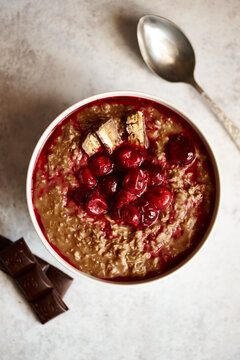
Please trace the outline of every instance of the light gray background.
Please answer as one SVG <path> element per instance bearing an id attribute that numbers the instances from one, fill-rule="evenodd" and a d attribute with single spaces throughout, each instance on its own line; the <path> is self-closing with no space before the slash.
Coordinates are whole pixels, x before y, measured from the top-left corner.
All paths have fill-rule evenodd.
<path id="1" fill-rule="evenodd" d="M 175 274 L 155 283 L 133 287 L 121 287 L 102 284 L 82 278 L 76 278 L 65 299 L 70 311 L 43 326 L 37 321 L 23 299 L 4 273 L 0 274 L 0 360 L 75 359 L 114 359 L 211 360 L 240 360 L 240 208 L 240 162 L 239 153 L 216 119 L 194 90 L 187 85 L 167 83 L 150 73 L 139 56 L 136 43 L 135 30 L 137 19 L 144 14 L 151 13 L 162 15 L 176 22 L 186 32 L 193 44 L 197 57 L 196 78 L 200 84 L 239 126 L 240 90 L 240 4 L 239 0 L 222 0 L 194 1 L 170 0 L 74 1 L 56 0 L 28 1 L 0 0 L 0 7 L 0 172 L 0 232 L 14 240 L 23 235 L 34 252 L 56 265 L 56 261 L 43 246 L 35 233 L 28 214 L 25 199 L 25 177 L 31 153 L 37 140 L 47 125 L 66 107 L 88 96 L 102 92 L 121 89 L 141 91 L 162 97 L 187 114 L 206 136 L 215 153 L 221 171 L 222 181 L 222 203 L 216 226 L 209 239 L 197 256 Z"/>

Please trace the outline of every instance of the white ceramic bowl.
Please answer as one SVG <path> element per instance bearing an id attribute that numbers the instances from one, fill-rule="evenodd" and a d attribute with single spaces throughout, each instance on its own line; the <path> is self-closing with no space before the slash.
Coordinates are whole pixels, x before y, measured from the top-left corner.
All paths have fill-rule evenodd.
<path id="1" fill-rule="evenodd" d="M 188 117 L 171 105 L 163 100 L 157 97 L 143 93 L 132 91 L 117 91 L 113 92 L 104 93 L 87 98 L 73 105 L 60 114 L 55 120 L 51 122 L 40 138 L 33 152 L 28 169 L 26 187 L 27 202 L 30 215 L 32 221 L 35 229 L 43 244 L 54 257 L 63 265 L 74 273 L 86 277 L 106 283 L 125 285 L 139 284 L 155 280 L 163 277 L 173 272 L 187 262 L 201 247 L 209 235 L 215 222 L 218 210 L 220 197 L 220 184 L 218 168 L 212 150 L 204 137 L 199 130 L 188 118 Z M 186 120 L 198 134 L 207 149 L 211 159 L 215 175 L 216 183 L 216 194 L 214 208 L 212 218 L 208 227 L 201 240 L 189 255 L 185 258 L 177 265 L 161 275 L 152 278 L 139 281 L 121 282 L 102 280 L 82 272 L 70 264 L 59 255 L 48 242 L 43 233 L 36 218 L 32 200 L 32 180 L 35 164 L 40 153 L 49 136 L 60 122 L 76 110 L 87 104 L 88 104 L 94 101 L 106 98 L 120 97 L 122 96 L 137 97 L 153 101 L 166 106 L 178 114 Z"/>

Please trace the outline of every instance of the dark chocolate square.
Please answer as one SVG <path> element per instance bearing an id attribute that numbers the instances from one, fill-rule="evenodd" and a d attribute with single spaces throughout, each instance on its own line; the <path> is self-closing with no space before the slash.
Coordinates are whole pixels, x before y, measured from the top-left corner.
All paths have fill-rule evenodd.
<path id="1" fill-rule="evenodd" d="M 31 304 L 35 312 L 43 324 L 68 310 L 68 308 L 64 302 L 62 300 L 60 296 L 56 291 L 55 288 L 48 293 L 39 299 L 35 300 L 36 301 L 31 302 Z"/>
<path id="2" fill-rule="evenodd" d="M 62 297 L 64 296 L 71 284 L 73 280 L 73 278 L 72 278 L 62 271 L 55 267 L 51 265 L 48 271 L 47 270 L 47 275 L 50 280 L 54 285 L 54 286 L 57 291 L 61 296 Z"/>
<path id="3" fill-rule="evenodd" d="M 46 273 L 48 270 L 50 266 L 50 264 L 46 262 L 46 261 L 39 257 L 35 255 L 34 255 L 37 261 L 41 267 L 44 272 Z"/>
<path id="4" fill-rule="evenodd" d="M 36 261 L 33 254 L 31 252 L 29 248 L 23 238 L 21 238 L 21 239 L 15 242 L 10 246 L 4 250 L 0 252 L 0 258 L 4 266 L 10 275 L 14 278 L 18 276 L 26 271 L 32 267 L 33 267 Z"/>
<path id="5" fill-rule="evenodd" d="M 11 240 L 6 238 L 1 235 L 0 236 L 0 252 L 11 246 L 14 243 Z M 50 264 L 46 262 L 46 261 L 35 255 L 34 255 L 38 262 L 44 272 L 47 272 L 50 266 Z M 0 260 L 0 270 L 4 271 L 5 273 L 9 273 L 8 272 L 5 268 L 2 262 Z"/>
<path id="6" fill-rule="evenodd" d="M 30 301 L 34 300 L 42 296 L 46 293 L 51 289 L 52 289 L 52 284 L 51 282 L 41 268 L 39 264 L 36 264 L 35 266 L 28 271 L 22 275 L 16 278 L 16 282 L 22 291 L 27 300 Z"/>

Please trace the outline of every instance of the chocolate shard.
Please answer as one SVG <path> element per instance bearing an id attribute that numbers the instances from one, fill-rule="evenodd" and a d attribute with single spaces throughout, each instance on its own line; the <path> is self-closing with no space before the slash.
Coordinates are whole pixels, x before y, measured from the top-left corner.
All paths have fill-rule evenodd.
<path id="1" fill-rule="evenodd" d="M 7 274 L 8 274 L 8 273 L 4 266 L 2 262 L 0 260 L 0 270 L 1 270 Z"/>
<path id="2" fill-rule="evenodd" d="M 136 111 L 138 112 L 127 117 L 126 124 L 126 128 L 128 135 L 128 140 L 133 144 L 139 145 L 144 147 L 147 148 L 148 146 L 148 139 L 146 134 L 145 123 L 144 117 L 142 112 L 140 111 Z"/>
<path id="3" fill-rule="evenodd" d="M 35 266 L 28 271 L 22 275 L 16 278 L 16 282 L 23 293 L 27 300 L 27 301 L 31 301 L 41 297 L 51 289 L 53 288 L 53 285 L 45 273 L 44 273 L 39 264 L 36 263 Z"/>
<path id="4" fill-rule="evenodd" d="M 48 270 L 50 266 L 50 264 L 46 262 L 46 261 L 39 257 L 35 255 L 34 255 L 37 261 L 41 267 L 44 272 L 47 273 Z"/>
<path id="5" fill-rule="evenodd" d="M 57 268 L 53 266 L 50 266 L 49 270 L 47 272 L 47 276 L 54 285 L 54 286 L 57 291 L 61 296 L 62 297 L 65 295 L 73 280 L 73 278 L 66 274 L 64 272 Z"/>
<path id="6" fill-rule="evenodd" d="M 6 249 L 12 245 L 14 243 L 11 240 L 1 235 L 0 236 L 0 252 Z M 46 273 L 50 266 L 50 264 L 46 262 L 46 261 L 35 255 L 35 257 L 40 265 L 43 271 Z M 5 271 L 3 272 L 8 273 L 4 266 L 2 262 L 0 260 L 0 270 Z"/>
<path id="7" fill-rule="evenodd" d="M 31 302 L 31 305 L 37 315 L 42 323 L 43 324 L 51 320 L 52 319 L 68 310 L 68 308 L 64 302 L 62 300 L 60 296 L 54 288 L 50 292 L 38 299 Z"/>
<path id="8" fill-rule="evenodd" d="M 62 271 L 47 262 L 41 258 L 35 255 L 34 256 L 43 271 L 46 273 L 47 277 L 52 283 L 54 287 L 62 297 L 65 295 L 73 280 L 70 276 L 66 274 Z M 13 243 L 11 240 L 6 238 L 1 235 L 0 236 L 0 252 L 10 247 Z M 0 270 L 4 271 L 7 274 L 9 274 L 3 263 L 3 262 L 0 261 Z M 1 256 L 0 259 L 1 261 Z"/>
<path id="9" fill-rule="evenodd" d="M 101 147 L 101 145 L 96 135 L 90 132 L 91 133 L 88 133 L 85 139 L 82 143 L 82 149 L 85 151 L 88 156 L 91 156 L 95 154 Z"/>
<path id="10" fill-rule="evenodd" d="M 12 245 L 12 241 L 6 238 L 1 235 L 0 236 L 0 252 L 6 249 L 10 246 Z M 1 270 L 6 273 L 8 273 L 8 272 L 5 267 L 3 263 L 0 258 L 0 270 Z"/>
<path id="11" fill-rule="evenodd" d="M 14 282 L 18 285 L 29 304 L 30 304 L 42 323 L 45 323 L 55 317 L 68 310 L 68 308 L 61 298 L 50 279 L 47 276 L 39 264 L 36 258 L 31 252 L 23 238 L 13 243 L 8 239 L 1 237 L 1 244 L 0 259 L 7 273 L 12 276 Z M 65 274 L 67 278 L 69 276 Z M 61 272 L 60 270 L 59 277 Z"/>
<path id="12" fill-rule="evenodd" d="M 29 248 L 23 238 L 21 238 L 21 239 L 15 242 L 10 246 L 4 250 L 0 252 L 0 259 L 8 273 L 14 278 L 20 275 L 26 271 L 33 267 L 36 262 L 34 255 L 31 252 Z"/>
<path id="13" fill-rule="evenodd" d="M 13 242 L 10 240 L 6 238 L 1 235 L 0 236 L 0 251 L 4 250 L 10 246 L 10 244 L 11 246 Z"/>
<path id="14" fill-rule="evenodd" d="M 122 143 L 123 141 L 121 137 L 120 126 L 120 119 L 118 118 L 111 118 L 108 120 L 99 127 L 96 131 L 96 133 L 98 137 L 101 141 L 104 146 L 110 154 L 114 151 L 116 147 Z"/>

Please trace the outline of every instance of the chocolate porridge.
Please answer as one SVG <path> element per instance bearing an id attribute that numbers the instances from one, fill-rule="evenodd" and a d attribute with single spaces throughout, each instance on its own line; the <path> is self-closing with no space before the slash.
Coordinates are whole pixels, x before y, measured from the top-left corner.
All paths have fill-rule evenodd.
<path id="1" fill-rule="evenodd" d="M 35 165 L 32 188 L 33 200 L 36 217 L 43 232 L 50 245 L 67 261 L 81 271 L 98 278 L 113 280 L 140 280 L 166 272 L 190 253 L 199 243 L 211 220 L 215 196 L 215 178 L 210 158 L 204 145 L 196 132 L 181 116 L 164 106 L 149 100 L 133 97 L 115 97 L 93 102 L 78 109 L 62 121 L 51 134 L 41 151 Z"/>

